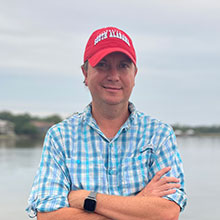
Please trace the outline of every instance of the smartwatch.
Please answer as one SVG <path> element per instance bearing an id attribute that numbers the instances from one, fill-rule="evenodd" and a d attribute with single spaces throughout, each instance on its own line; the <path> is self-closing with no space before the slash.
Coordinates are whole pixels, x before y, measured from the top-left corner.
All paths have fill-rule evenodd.
<path id="1" fill-rule="evenodd" d="M 84 210 L 88 211 L 89 212 L 94 212 L 96 207 L 96 198 L 97 192 L 90 192 L 90 193 L 86 199 L 85 198 L 84 205 Z"/>

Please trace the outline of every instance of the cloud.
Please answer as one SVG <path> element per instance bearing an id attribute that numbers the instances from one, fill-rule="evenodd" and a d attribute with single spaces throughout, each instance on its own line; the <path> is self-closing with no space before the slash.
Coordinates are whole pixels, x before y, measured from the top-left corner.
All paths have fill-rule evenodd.
<path id="1" fill-rule="evenodd" d="M 216 0 L 205 1 L 201 0 L 189 0 L 179 1 L 167 0 L 143 1 L 121 0 L 104 1 L 98 0 L 90 1 L 54 0 L 40 1 L 22 0 L 17 1 L 9 0 L 1 0 L 0 17 L 0 92 L 1 104 L 0 109 L 25 110 L 38 113 L 55 111 L 65 113 L 77 111 L 77 107 L 82 106 L 89 102 L 88 92 L 83 89 L 80 67 L 82 63 L 84 47 L 91 32 L 104 26 L 116 26 L 126 31 L 132 36 L 137 52 L 139 71 L 135 90 L 132 98 L 140 109 L 167 121 L 178 121 L 198 123 L 212 123 L 217 122 L 220 104 L 216 102 L 220 93 L 219 85 L 220 33 L 219 25 L 220 21 L 220 2 Z M 60 103 L 56 102 L 56 97 L 60 97 Z"/>

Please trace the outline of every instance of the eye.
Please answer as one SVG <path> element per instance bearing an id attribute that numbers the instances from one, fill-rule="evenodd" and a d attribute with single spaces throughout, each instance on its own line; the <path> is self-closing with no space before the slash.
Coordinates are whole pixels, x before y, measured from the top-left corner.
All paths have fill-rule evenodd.
<path id="1" fill-rule="evenodd" d="M 120 63 L 119 67 L 122 68 L 129 68 L 130 65 L 126 62 L 122 62 L 124 63 Z"/>
<path id="2" fill-rule="evenodd" d="M 96 66 L 96 67 L 103 68 L 107 68 L 107 63 L 104 61 L 100 61 Z"/>

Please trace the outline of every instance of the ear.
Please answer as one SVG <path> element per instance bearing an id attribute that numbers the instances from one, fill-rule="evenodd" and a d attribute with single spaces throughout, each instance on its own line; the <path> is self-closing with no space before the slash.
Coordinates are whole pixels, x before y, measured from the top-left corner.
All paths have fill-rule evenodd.
<path id="1" fill-rule="evenodd" d="M 134 87 L 135 85 L 135 80 L 138 70 L 139 69 L 135 66 L 134 79 Z"/>
<path id="2" fill-rule="evenodd" d="M 135 77 L 136 77 L 138 70 L 137 66 L 136 68 L 135 66 Z"/>
<path id="3" fill-rule="evenodd" d="M 84 81 L 84 83 L 87 87 L 87 77 L 88 73 L 84 68 L 82 64 L 81 69 L 85 78 Z"/>

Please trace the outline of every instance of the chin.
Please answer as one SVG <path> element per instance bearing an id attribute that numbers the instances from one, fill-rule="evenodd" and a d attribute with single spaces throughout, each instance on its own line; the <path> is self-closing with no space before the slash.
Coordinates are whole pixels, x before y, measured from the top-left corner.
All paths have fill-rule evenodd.
<path id="1" fill-rule="evenodd" d="M 116 105 L 120 104 L 124 102 L 123 100 L 119 100 L 113 99 L 115 100 L 111 99 L 106 99 L 105 102 L 106 104 L 111 105 Z"/>

